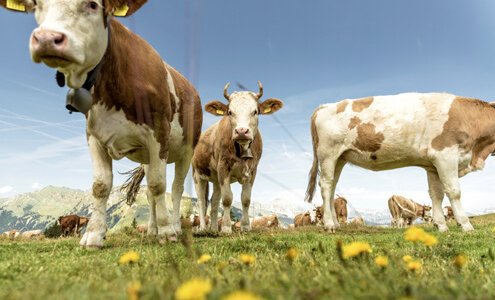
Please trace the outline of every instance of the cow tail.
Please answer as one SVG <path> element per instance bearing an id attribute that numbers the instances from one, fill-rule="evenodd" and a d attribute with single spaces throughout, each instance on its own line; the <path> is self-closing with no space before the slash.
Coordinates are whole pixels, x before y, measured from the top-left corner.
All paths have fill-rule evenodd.
<path id="1" fill-rule="evenodd" d="M 316 189 L 316 182 L 318 174 L 319 174 L 317 150 L 319 141 L 315 122 L 316 120 L 317 110 L 313 115 L 311 119 L 311 132 L 313 148 L 313 163 L 310 171 L 308 177 L 309 177 L 308 184 L 306 192 L 305 201 L 311 203 Z"/>
<path id="2" fill-rule="evenodd" d="M 135 203 L 137 195 L 139 191 L 141 183 L 145 175 L 144 169 L 144 165 L 141 165 L 136 168 L 127 172 L 121 174 L 125 175 L 129 175 L 128 177 L 122 186 L 120 190 L 122 193 L 126 194 L 126 203 L 130 206 Z"/>

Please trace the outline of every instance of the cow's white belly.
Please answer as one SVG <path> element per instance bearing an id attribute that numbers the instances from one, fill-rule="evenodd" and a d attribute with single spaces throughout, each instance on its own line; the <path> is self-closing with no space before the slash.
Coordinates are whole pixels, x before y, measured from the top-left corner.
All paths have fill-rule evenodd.
<path id="1" fill-rule="evenodd" d="M 94 137 L 107 149 L 108 153 L 112 159 L 117 160 L 126 157 L 136 162 L 145 164 L 149 163 L 149 154 L 148 147 L 149 143 L 157 143 L 153 135 L 153 131 L 148 126 L 143 124 L 139 125 L 128 120 L 122 110 L 117 111 L 115 108 L 108 110 L 104 104 L 100 103 L 93 106 L 89 112 L 87 123 L 87 133 Z"/>

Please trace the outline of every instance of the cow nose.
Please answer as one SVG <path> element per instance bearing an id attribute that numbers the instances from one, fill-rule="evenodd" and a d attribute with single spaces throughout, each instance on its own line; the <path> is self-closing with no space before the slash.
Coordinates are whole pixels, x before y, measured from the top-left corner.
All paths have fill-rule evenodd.
<path id="1" fill-rule="evenodd" d="M 67 38 L 65 34 L 56 31 L 41 29 L 43 30 L 38 30 L 33 33 L 32 38 L 32 46 L 35 48 L 45 48 L 43 47 L 50 48 L 56 50 L 62 50 L 66 46 L 67 42 Z"/>
<path id="2" fill-rule="evenodd" d="M 249 133 L 249 129 L 248 128 L 244 128 L 240 127 L 242 128 L 236 128 L 235 131 L 238 135 L 244 136 L 248 134 Z"/>

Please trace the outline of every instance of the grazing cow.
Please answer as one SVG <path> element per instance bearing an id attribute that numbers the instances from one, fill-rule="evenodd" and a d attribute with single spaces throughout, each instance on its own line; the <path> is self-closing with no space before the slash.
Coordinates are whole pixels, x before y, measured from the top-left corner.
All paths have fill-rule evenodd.
<path id="1" fill-rule="evenodd" d="M 82 216 L 80 217 L 79 218 L 79 222 L 77 230 L 77 235 L 79 236 L 82 229 L 86 227 L 90 219 L 90 218 Z"/>
<path id="2" fill-rule="evenodd" d="M 320 106 L 314 113 L 311 120 L 311 132 L 313 141 L 314 157 L 306 197 L 307 202 L 312 200 L 315 191 L 318 171 L 320 171 L 320 180 L 321 194 L 324 201 L 324 225 L 327 230 L 334 231 L 338 225 L 333 198 L 337 182 L 345 164 L 350 163 L 368 169 L 376 171 L 412 166 L 417 166 L 425 169 L 428 177 L 429 192 L 433 205 L 433 221 L 440 231 L 448 230 L 442 210 L 442 201 L 445 193 L 448 197 L 455 217 L 464 231 L 474 230 L 461 204 L 459 178 L 473 171 L 481 170 L 488 155 L 495 151 L 495 109 L 489 103 L 474 99 L 470 99 L 444 93 L 408 93 L 391 96 L 382 96 L 342 101 Z"/>
<path id="3" fill-rule="evenodd" d="M 454 215 L 453 210 L 451 206 L 445 206 L 443 210 L 445 217 L 447 221 L 447 222 L 453 219 L 454 219 Z"/>
<path id="4" fill-rule="evenodd" d="M 77 215 L 66 215 L 68 216 L 63 216 L 59 217 L 58 222 L 61 228 L 61 235 L 65 237 L 66 236 L 79 233 L 78 232 L 78 228 L 80 223 L 80 217 Z"/>
<path id="5" fill-rule="evenodd" d="M 273 215 L 263 216 L 258 218 L 254 218 L 251 222 L 251 226 L 253 229 L 266 228 L 278 228 L 279 226 L 279 222 L 278 218 L 274 213 Z"/>
<path id="6" fill-rule="evenodd" d="M 393 195 L 393 196 L 389 198 L 388 203 L 389 209 L 392 217 L 392 221 L 391 226 L 400 228 L 411 225 L 416 219 L 420 217 L 427 223 L 428 218 L 427 213 L 431 210 L 431 206 L 423 205 L 419 204 L 410 199 L 397 195 Z"/>
<path id="7" fill-rule="evenodd" d="M 307 212 L 298 214 L 294 217 L 294 227 L 299 227 L 312 225 L 315 223 L 313 222 L 311 217 L 310 212 Z"/>
<path id="8" fill-rule="evenodd" d="M 362 217 L 355 217 L 351 219 L 349 223 L 351 224 L 360 225 L 365 225 L 364 218 Z"/>
<path id="9" fill-rule="evenodd" d="M 30 41 L 30 50 L 33 61 L 57 69 L 57 83 L 62 86 L 66 83 L 72 89 L 68 95 L 67 103 L 70 110 L 84 112 L 87 122 L 87 140 L 93 165 L 93 213 L 80 243 L 83 247 L 102 247 L 106 231 L 106 206 L 113 182 L 112 161 L 126 157 L 141 164 L 132 181 L 140 182 L 146 174 L 148 191 L 147 195 L 150 205 L 149 234 L 173 239 L 180 229 L 179 208 L 184 186 L 184 180 L 188 170 L 194 147 L 199 137 L 202 123 L 202 113 L 200 99 L 194 87 L 178 72 L 163 61 L 155 50 L 145 41 L 118 22 L 112 15 L 130 16 L 144 4 L 147 0 L 0 0 L 0 6 L 15 10 L 33 12 L 39 26 L 33 31 Z M 166 178 L 165 171 L 167 163 L 175 163 L 174 181 L 172 185 L 173 215 L 172 223 L 165 202 Z"/>
<path id="10" fill-rule="evenodd" d="M 344 198 L 339 196 L 339 197 L 334 200 L 335 209 L 336 211 L 337 219 L 340 224 L 346 224 L 347 222 L 347 214 L 348 216 L 347 207 L 347 200 Z"/>
<path id="11" fill-rule="evenodd" d="M 23 238 L 28 238 L 26 239 L 35 238 L 40 238 L 44 237 L 43 231 L 41 230 L 30 230 L 32 231 L 28 231 L 22 232 L 20 236 Z"/>
<path id="12" fill-rule="evenodd" d="M 222 198 L 224 213 L 223 218 L 224 220 L 221 231 L 225 233 L 232 233 L 230 213 L 233 197 L 230 185 L 234 182 L 239 182 L 242 186 L 241 200 L 243 208 L 241 223 L 241 230 L 245 231 L 250 230 L 248 213 L 252 188 L 256 175 L 257 166 L 262 155 L 262 139 L 258 127 L 258 114 L 271 114 L 283 107 L 283 101 L 276 99 L 268 99 L 261 103 L 259 101 L 263 94 L 263 87 L 259 81 L 259 94 L 247 91 L 233 93 L 229 95 L 227 91 L 229 84 L 224 87 L 224 97 L 228 100 L 228 105 L 216 100 L 206 104 L 205 110 L 213 115 L 222 116 L 222 119 L 206 130 L 201 136 L 198 144 L 194 151 L 192 162 L 194 182 L 199 203 L 200 225 L 201 231 L 207 227 L 204 220 L 207 189 L 209 182 L 213 182 L 213 193 L 211 201 L 211 224 L 216 224 L 220 198 Z"/>

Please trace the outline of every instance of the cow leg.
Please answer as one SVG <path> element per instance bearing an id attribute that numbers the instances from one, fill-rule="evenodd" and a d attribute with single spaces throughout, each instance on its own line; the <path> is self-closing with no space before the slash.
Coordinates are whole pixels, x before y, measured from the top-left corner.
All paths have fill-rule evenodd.
<path id="1" fill-rule="evenodd" d="M 222 182 L 221 187 L 221 191 L 222 203 L 224 211 L 223 218 L 223 222 L 222 226 L 221 231 L 228 234 L 232 233 L 232 227 L 230 214 L 231 210 L 231 206 L 233 198 L 233 194 L 231 190 L 230 181 L 230 176 L 229 176 Z"/>
<path id="2" fill-rule="evenodd" d="M 107 228 L 106 223 L 106 208 L 107 202 L 112 186 L 113 177 L 112 170 L 112 160 L 105 149 L 93 136 L 89 136 L 88 141 L 89 148 L 92 161 L 93 171 L 93 181 L 92 192 L 94 200 L 93 201 L 93 210 L 91 218 L 87 226 L 87 229 L 80 242 L 80 245 L 84 247 L 102 247 Z"/>
<path id="3" fill-rule="evenodd" d="M 437 166 L 437 169 L 440 180 L 442 182 L 444 190 L 448 197 L 450 201 L 454 214 L 457 223 L 461 225 L 463 231 L 470 231 L 474 229 L 469 220 L 462 206 L 460 201 L 461 195 L 460 185 L 458 175 L 458 171 L 457 162 L 451 163 L 446 167 L 441 167 Z M 441 205 L 439 206 L 440 210 L 437 212 L 442 213 Z M 455 166 L 455 168 L 449 167 L 451 166 Z"/>
<path id="4" fill-rule="evenodd" d="M 184 190 L 184 182 L 188 172 L 191 160 L 192 154 L 186 153 L 188 154 L 184 154 L 181 160 L 175 163 L 175 170 L 174 179 L 172 185 L 172 191 L 173 213 L 173 223 L 175 227 L 176 232 L 181 232 L 180 213 L 180 204 Z"/>
<path id="5" fill-rule="evenodd" d="M 211 199 L 210 221 L 210 229 L 214 231 L 218 231 L 218 213 L 221 196 L 221 188 L 219 184 L 215 182 L 213 184 L 213 193 Z"/>
<path id="6" fill-rule="evenodd" d="M 338 163 L 331 158 L 325 160 L 321 162 L 321 171 L 320 180 L 319 184 L 320 184 L 321 193 L 323 200 L 323 222 L 325 230 L 332 232 L 335 232 L 335 229 L 340 226 L 337 219 L 334 204 L 334 195 L 336 184 L 336 179 L 339 179 L 335 177 L 336 173 L 336 164 Z"/>
<path id="7" fill-rule="evenodd" d="M 150 163 L 145 169 L 147 184 L 147 196 L 151 206 L 150 210 L 155 209 L 156 223 L 154 224 L 150 213 L 150 224 L 155 226 L 158 237 L 161 243 L 162 238 L 173 240 L 176 240 L 176 232 L 171 220 L 169 212 L 166 206 L 166 200 L 165 196 L 166 186 L 166 159 L 158 159 L 158 152 L 154 153 L 153 150 L 150 154 Z M 148 228 L 148 230 L 154 231 L 154 228 Z"/>
<path id="8" fill-rule="evenodd" d="M 249 219 L 249 211 L 251 196 L 252 186 L 251 182 L 247 182 L 242 184 L 242 191 L 241 196 L 242 210 L 241 227 L 241 231 L 250 231 L 251 229 Z"/>
<path id="9" fill-rule="evenodd" d="M 200 222 L 199 229 L 200 231 L 204 231 L 206 229 L 206 225 L 205 218 L 206 213 L 205 209 L 206 197 L 208 181 L 201 179 L 197 178 L 199 179 L 195 179 L 195 187 L 197 195 L 197 200 L 199 214 L 199 218 Z"/>
<path id="10" fill-rule="evenodd" d="M 437 172 L 433 171 L 427 171 L 427 175 L 429 190 L 428 190 L 430 197 L 432 201 L 432 216 L 434 225 L 438 228 L 440 232 L 444 232 L 448 230 L 448 228 L 442 208 L 442 203 L 444 196 L 444 188 L 442 182 L 441 182 Z"/>

